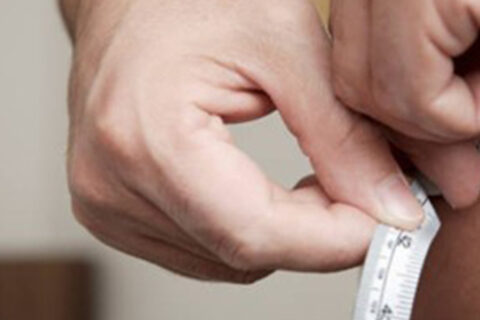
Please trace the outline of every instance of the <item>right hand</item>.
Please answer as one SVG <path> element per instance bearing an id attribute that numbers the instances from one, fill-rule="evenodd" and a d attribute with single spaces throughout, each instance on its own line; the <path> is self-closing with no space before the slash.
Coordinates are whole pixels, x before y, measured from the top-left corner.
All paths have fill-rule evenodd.
<path id="1" fill-rule="evenodd" d="M 368 121 L 348 111 L 333 97 L 329 72 L 329 43 L 314 8 L 308 1 L 271 0 L 253 1 L 116 1 L 82 2 L 75 34 L 75 59 L 71 82 L 70 110 L 71 130 L 68 168 L 74 213 L 78 219 L 97 237 L 114 247 L 182 274 L 202 279 L 249 282 L 265 275 L 268 270 L 281 269 L 325 271 L 349 267 L 362 261 L 370 240 L 376 219 L 406 228 L 414 228 L 422 219 L 421 208 L 411 194 L 403 176 L 382 136 Z M 312 163 L 316 176 L 305 179 L 291 192 L 271 182 L 249 158 L 234 146 L 225 124 L 256 119 L 276 108 Z"/>

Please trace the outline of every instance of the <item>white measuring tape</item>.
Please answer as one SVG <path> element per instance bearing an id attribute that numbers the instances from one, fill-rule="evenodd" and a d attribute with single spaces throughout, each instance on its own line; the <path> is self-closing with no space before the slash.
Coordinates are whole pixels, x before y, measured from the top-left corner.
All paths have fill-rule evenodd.
<path id="1" fill-rule="evenodd" d="M 425 215 L 425 220 L 419 228 L 411 232 L 400 230 L 396 228 L 383 225 L 378 226 L 370 246 L 363 271 L 354 312 L 354 320 L 406 320 L 410 319 L 417 288 L 424 262 L 431 244 L 440 227 L 440 222 L 434 209 L 426 193 L 419 182 L 413 182 L 411 188 L 418 201 L 422 204 Z"/>

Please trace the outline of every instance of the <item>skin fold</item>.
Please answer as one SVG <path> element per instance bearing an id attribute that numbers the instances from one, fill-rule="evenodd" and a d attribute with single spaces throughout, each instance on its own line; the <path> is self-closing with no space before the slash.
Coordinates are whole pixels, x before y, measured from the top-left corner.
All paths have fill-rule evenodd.
<path id="1" fill-rule="evenodd" d="M 329 63 L 330 44 L 314 6 L 308 1 L 225 2 L 217 0 L 181 2 L 161 0 L 104 0 L 100 1 L 62 1 L 62 6 L 73 41 L 74 50 L 70 89 L 70 137 L 68 171 L 73 210 L 78 220 L 95 236 L 109 245 L 178 273 L 201 279 L 240 282 L 251 282 L 273 270 L 322 271 L 337 270 L 355 265 L 362 261 L 377 219 L 406 228 L 413 228 L 422 220 L 421 209 L 410 193 L 405 179 L 378 127 L 349 110 L 335 99 L 331 85 Z M 254 120 L 271 112 L 279 112 L 286 126 L 297 139 L 302 150 L 311 161 L 314 177 L 304 178 L 294 189 L 286 189 L 274 183 L 242 152 L 236 148 L 227 128 L 227 124 Z"/>
<path id="2" fill-rule="evenodd" d="M 344 105 L 333 92 L 339 63 L 351 63 L 351 57 L 338 55 L 338 27 L 333 27 L 333 39 L 327 36 L 314 6 L 307 0 L 220 1 L 114 0 L 64 0 L 59 2 L 74 46 L 69 99 L 70 131 L 68 162 L 69 183 L 75 217 L 97 238 L 108 245 L 177 273 L 197 279 L 250 284 L 278 269 L 301 271 L 333 271 L 357 265 L 363 260 L 377 220 L 408 229 L 415 227 L 422 220 L 420 208 L 408 190 L 406 180 L 391 151 L 394 144 L 443 191 L 449 205 L 466 208 L 476 202 L 480 191 L 480 156 L 472 139 L 440 141 L 394 131 L 348 108 L 363 111 L 348 99 Z M 272 182 L 246 155 L 236 148 L 226 125 L 254 120 L 273 112 L 279 112 L 285 124 L 311 162 L 313 175 L 300 179 L 296 187 L 288 190 Z M 446 227 L 429 260 L 416 313 L 425 319 L 455 319 L 430 317 L 430 296 L 447 299 L 445 292 L 437 288 L 431 276 L 443 252 L 466 252 L 474 246 L 459 248 L 451 247 L 463 237 L 475 237 L 472 220 L 465 231 L 453 216 L 445 203 L 439 203 Z M 444 279 L 454 279 L 460 271 L 450 255 L 452 269 L 445 269 Z M 461 276 L 474 275 L 473 260 L 467 260 L 469 268 Z M 450 283 L 452 289 L 466 289 L 467 282 Z M 456 133 L 470 131 L 460 128 L 462 124 L 455 124 Z M 471 301 L 469 294 L 455 305 Z M 334 15 L 333 24 L 341 20 L 342 15 Z"/>
<path id="3" fill-rule="evenodd" d="M 477 200 L 465 209 L 453 209 L 451 205 L 470 202 L 475 196 L 466 201 L 469 194 L 475 194 L 479 179 L 468 174 L 476 172 L 476 156 L 468 137 L 478 136 L 478 87 L 478 44 L 475 40 L 478 30 L 478 1 L 449 0 L 419 1 L 332 0 L 332 14 L 330 24 L 333 40 L 333 72 L 334 86 L 338 97 L 350 107 L 376 118 L 403 133 L 390 135 L 391 140 L 406 152 L 417 167 L 431 176 L 444 192 L 445 199 L 438 198 L 433 202 L 442 222 L 442 227 L 430 251 L 421 280 L 412 318 L 414 320 L 434 320 L 477 319 L 480 312 L 480 251 L 478 247 L 480 224 L 480 204 Z M 456 169 L 437 171 L 447 163 L 457 163 Z M 422 142 L 413 143 L 406 136 L 421 138 Z M 428 157 L 424 157 L 419 149 L 430 149 Z"/>
<path id="4" fill-rule="evenodd" d="M 472 320 L 477 319 L 480 312 L 480 250 L 478 246 L 480 239 L 480 202 L 468 209 L 454 210 L 440 198 L 433 202 L 442 223 L 442 227 L 429 253 L 420 283 L 412 318 L 414 320 L 452 320 L 459 319 Z"/>
<path id="5" fill-rule="evenodd" d="M 480 3 L 474 0 L 430 0 L 422 1 L 410 0 L 402 1 L 362 0 L 332 0 L 331 28 L 333 40 L 333 56 L 334 84 L 337 95 L 349 106 L 376 119 L 409 136 L 437 142 L 452 142 L 476 137 L 480 132 L 479 94 L 478 57 L 479 52 L 476 43 L 480 18 Z"/>

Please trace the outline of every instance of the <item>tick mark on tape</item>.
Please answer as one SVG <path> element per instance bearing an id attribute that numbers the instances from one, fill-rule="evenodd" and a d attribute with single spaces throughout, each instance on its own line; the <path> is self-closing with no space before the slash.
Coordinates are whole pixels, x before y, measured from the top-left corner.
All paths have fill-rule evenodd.
<path id="1" fill-rule="evenodd" d="M 353 320 L 409 320 L 423 264 L 431 244 L 440 227 L 440 222 L 424 190 L 418 182 L 413 182 L 412 190 L 424 209 L 425 219 L 421 226 L 414 232 L 402 231 L 395 228 L 383 225 L 378 226 L 369 249 L 360 284 Z M 480 153 L 480 142 L 478 146 Z"/>

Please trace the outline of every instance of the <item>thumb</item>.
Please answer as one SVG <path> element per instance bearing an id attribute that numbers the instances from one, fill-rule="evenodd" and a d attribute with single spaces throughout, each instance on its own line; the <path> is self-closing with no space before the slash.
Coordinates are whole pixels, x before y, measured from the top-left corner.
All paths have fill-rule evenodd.
<path id="1" fill-rule="evenodd" d="M 319 23 L 318 28 L 311 28 L 304 42 L 300 37 L 298 46 L 289 44 L 280 48 L 284 50 L 281 63 L 276 63 L 269 66 L 271 72 L 257 76 L 257 81 L 268 94 L 278 109 L 290 131 L 296 136 L 303 151 L 309 158 L 314 168 L 318 181 L 331 199 L 354 206 L 368 213 L 382 222 L 408 229 L 414 228 L 421 222 L 423 215 L 421 208 L 411 193 L 406 179 L 392 156 L 387 143 L 379 131 L 367 120 L 353 113 L 346 108 L 334 97 L 330 82 L 329 59 L 330 48 L 328 41 Z"/>

